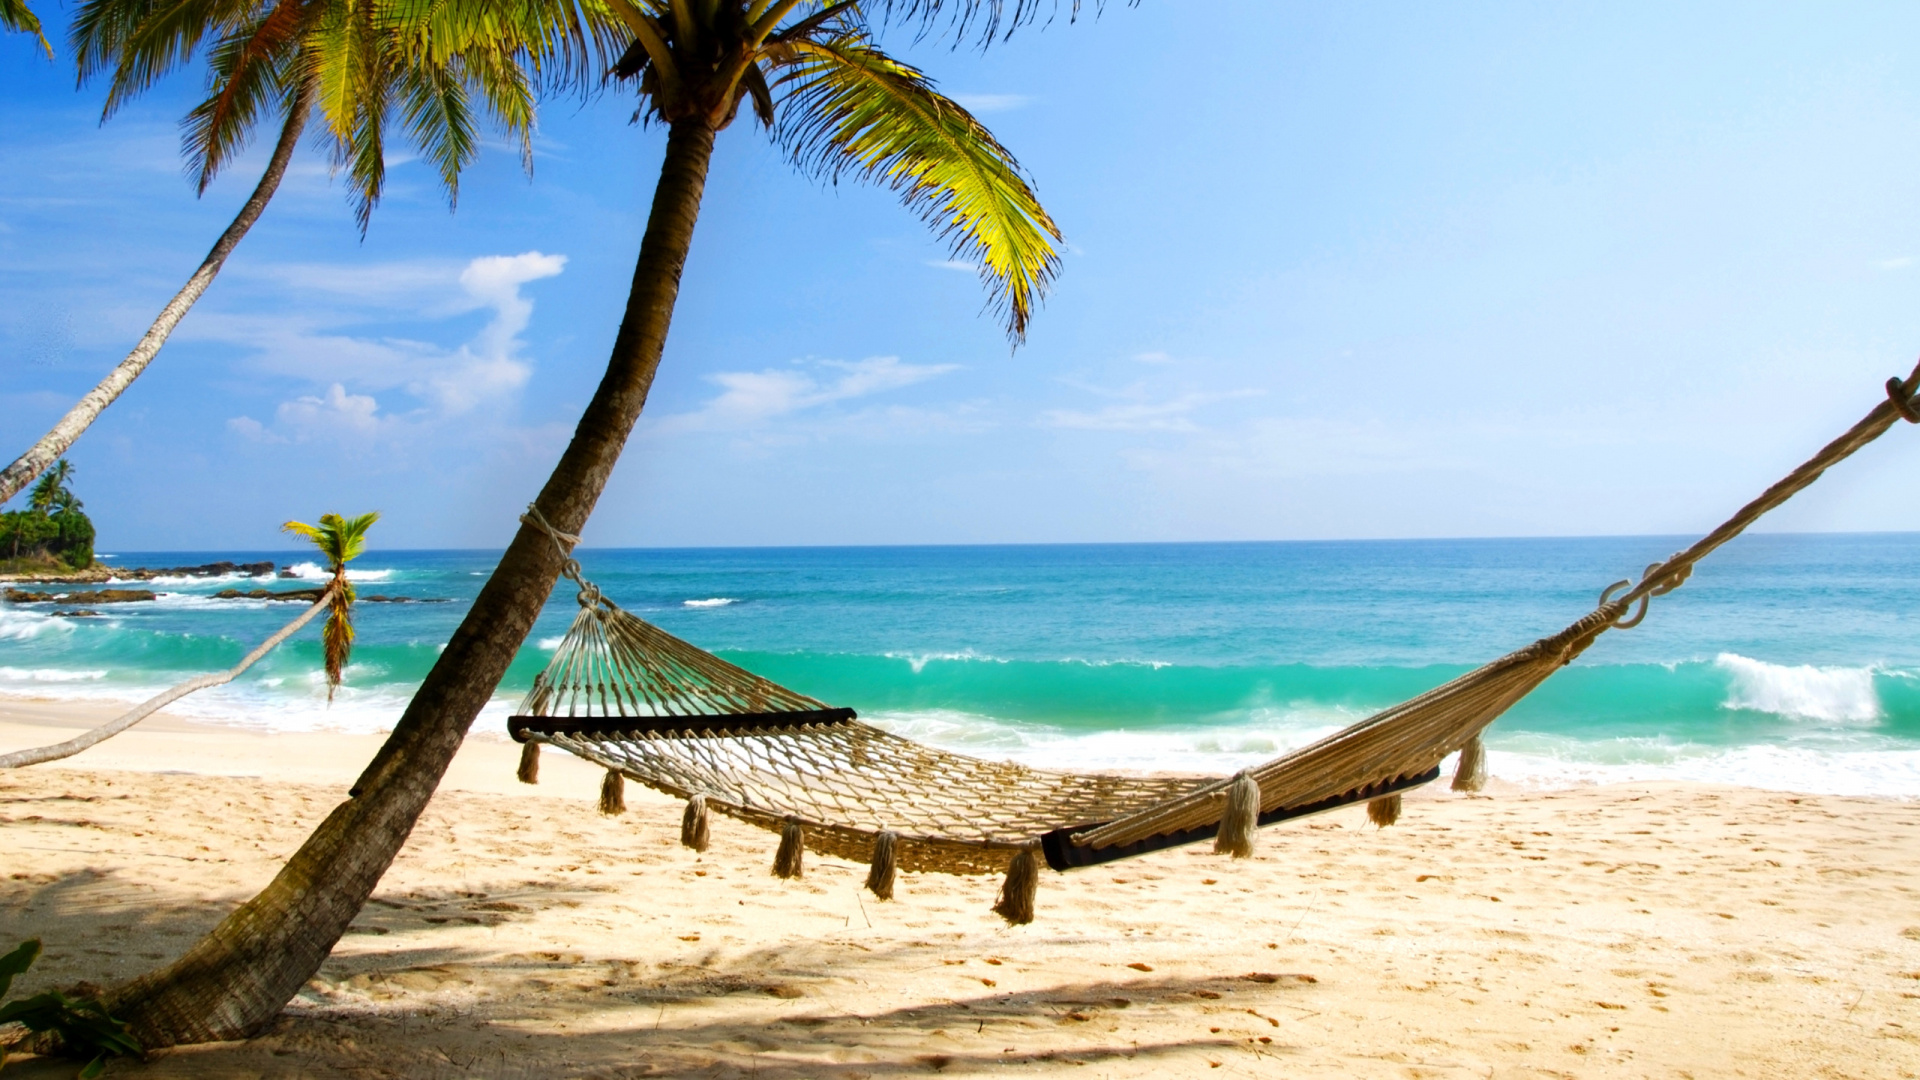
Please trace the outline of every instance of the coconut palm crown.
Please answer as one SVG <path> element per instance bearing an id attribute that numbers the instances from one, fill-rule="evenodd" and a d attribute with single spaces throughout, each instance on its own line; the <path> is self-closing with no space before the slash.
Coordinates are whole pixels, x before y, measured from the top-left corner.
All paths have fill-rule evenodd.
<path id="1" fill-rule="evenodd" d="M 257 126 L 274 113 L 287 119 L 310 102 L 322 118 L 322 135 L 337 169 L 345 171 L 358 223 L 364 232 L 384 186 L 387 125 L 397 119 L 423 155 L 435 165 L 450 201 L 456 197 L 459 173 L 479 152 L 482 112 L 519 139 L 523 159 L 529 160 L 534 91 L 514 56 L 523 42 L 498 36 L 456 36 L 462 27 L 485 25 L 460 9 L 484 7 L 488 0 L 455 0 L 430 7 L 402 0 L 83 0 L 70 33 L 81 78 L 108 77 L 105 118 L 205 49 L 208 94 L 183 120 L 182 150 L 200 192 L 249 142 Z"/>
<path id="2" fill-rule="evenodd" d="M 82 504 L 74 495 L 68 484 L 76 471 L 69 461 L 63 458 L 41 475 L 29 495 L 29 505 L 31 509 L 50 515 L 55 513 L 80 509 Z"/>
<path id="3" fill-rule="evenodd" d="M 377 511 L 351 518 L 332 513 L 321 515 L 318 526 L 290 520 L 282 526 L 283 531 L 300 535 L 312 542 L 327 561 L 332 577 L 328 590 L 329 611 L 322 635 L 329 703 L 341 681 L 343 670 L 349 659 L 354 635 L 351 619 L 351 606 L 356 597 L 355 590 L 346 575 L 346 564 L 362 554 L 367 529 L 380 518 Z"/>

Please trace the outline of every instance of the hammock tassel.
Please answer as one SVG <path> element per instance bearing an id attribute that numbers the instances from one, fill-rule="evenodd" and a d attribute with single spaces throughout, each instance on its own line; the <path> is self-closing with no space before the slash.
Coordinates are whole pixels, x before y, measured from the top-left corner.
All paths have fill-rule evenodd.
<path id="1" fill-rule="evenodd" d="M 681 840 L 683 845 L 698 852 L 705 852 L 710 847 L 709 816 L 705 794 L 694 794 L 688 800 L 682 821 Z"/>
<path id="2" fill-rule="evenodd" d="M 1037 844 L 1028 844 L 1012 859 L 993 911 L 1003 917 L 1009 925 L 1023 925 L 1031 923 L 1034 919 L 1040 862 Z"/>
<path id="3" fill-rule="evenodd" d="M 804 830 L 799 818 L 790 816 L 786 820 L 772 871 L 775 876 L 785 879 L 797 879 L 803 877 Z"/>
<path id="4" fill-rule="evenodd" d="M 889 829 L 876 833 L 865 887 L 881 900 L 893 900 L 896 872 L 896 852 L 897 834 Z"/>
<path id="5" fill-rule="evenodd" d="M 538 783 L 540 752 L 540 742 L 530 739 L 524 743 L 515 776 L 521 783 L 533 785 Z"/>
<path id="6" fill-rule="evenodd" d="M 627 811 L 624 799 L 624 777 L 619 770 L 609 768 L 606 772 L 600 792 L 598 809 L 601 814 L 610 816 L 623 814 Z"/>
<path id="7" fill-rule="evenodd" d="M 1452 790 L 1460 792 L 1477 793 L 1483 790 L 1487 781 L 1487 775 L 1484 745 L 1479 734 L 1475 734 L 1461 749 L 1455 773 L 1451 783 Z"/>
<path id="8" fill-rule="evenodd" d="M 1402 807 L 1402 798 L 1399 792 L 1368 801 L 1367 808 L 1369 820 L 1378 827 L 1383 829 L 1396 823 L 1400 815 Z"/>
<path id="9" fill-rule="evenodd" d="M 1261 798 L 1261 788 L 1249 772 L 1243 770 L 1234 777 L 1226 792 L 1226 807 L 1215 838 L 1214 850 L 1216 854 L 1228 854 L 1235 858 L 1245 858 L 1253 855 Z"/>

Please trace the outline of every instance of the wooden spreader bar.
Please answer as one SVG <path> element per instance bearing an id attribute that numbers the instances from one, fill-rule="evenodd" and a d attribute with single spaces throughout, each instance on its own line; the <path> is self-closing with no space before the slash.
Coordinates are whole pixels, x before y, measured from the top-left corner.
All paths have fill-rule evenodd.
<path id="1" fill-rule="evenodd" d="M 517 715 L 508 718 L 508 731 L 516 742 L 527 742 L 529 734 L 615 736 L 627 734 L 720 737 L 762 730 L 781 730 L 813 725 L 835 725 L 853 721 L 858 714 L 851 708 L 720 715 L 560 717 Z"/>

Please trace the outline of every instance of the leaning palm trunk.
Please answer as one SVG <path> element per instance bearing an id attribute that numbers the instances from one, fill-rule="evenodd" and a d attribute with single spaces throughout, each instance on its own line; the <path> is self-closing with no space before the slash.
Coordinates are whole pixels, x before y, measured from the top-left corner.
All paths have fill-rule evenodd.
<path id="1" fill-rule="evenodd" d="M 337 593 L 337 587 L 331 586 L 316 603 L 245 656 L 239 664 L 225 671 L 201 676 L 178 685 L 152 698 L 114 720 L 61 743 L 0 755 L 0 768 L 17 768 L 70 757 L 122 732 L 171 703 L 191 693 L 232 681 L 327 608 Z"/>
<path id="2" fill-rule="evenodd" d="M 93 422 L 149 365 L 175 328 L 210 285 L 232 251 L 259 218 L 283 178 L 311 108 L 313 90 L 305 84 L 296 95 L 266 170 L 250 197 L 184 286 L 167 304 L 128 356 L 70 409 L 48 433 L 0 473 L 0 504 L 12 498 L 65 452 Z"/>
<path id="3" fill-rule="evenodd" d="M 565 561 L 548 535 L 523 525 L 385 744 L 348 794 L 263 892 L 235 911 L 177 962 L 111 991 L 108 1003 L 147 1048 L 246 1037 L 271 1020 L 319 968 L 401 848 L 473 722 L 532 628 Z M 542 517 L 559 530 L 577 534 L 587 520 L 642 410 L 659 363 L 702 195 L 716 131 L 710 121 L 698 119 L 672 123 L 665 157 L 625 312 L 606 374 L 535 506 Z"/>

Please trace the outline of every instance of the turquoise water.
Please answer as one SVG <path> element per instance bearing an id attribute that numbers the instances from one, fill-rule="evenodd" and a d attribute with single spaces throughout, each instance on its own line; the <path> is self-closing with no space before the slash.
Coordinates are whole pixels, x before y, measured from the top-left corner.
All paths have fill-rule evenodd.
<path id="1" fill-rule="evenodd" d="M 1624 538 L 1305 543 L 583 551 L 583 568 L 616 601 L 673 632 L 788 685 L 913 736 L 971 752 L 1057 765 L 1226 770 L 1312 739 L 1559 628 L 1590 609 L 1599 589 L 1684 545 L 1681 538 Z M 1920 535 L 1745 537 L 1714 557 L 1636 629 L 1613 633 L 1502 719 L 1489 736 L 1495 769 L 1532 784 L 1651 776 L 1705 779 L 1805 790 L 1920 796 L 1920 641 L 1912 608 Z M 349 684 L 328 707 L 311 629 L 235 684 L 190 698 L 180 709 L 212 719 L 278 729 L 375 730 L 390 726 L 492 567 L 493 552 L 373 551 L 355 564 L 362 592 L 445 599 L 442 604 L 363 604 Z M 223 587 L 292 587 L 295 582 L 161 580 L 159 603 L 110 607 L 102 620 L 52 619 L 44 608 L 0 607 L 0 694 L 137 699 L 190 675 L 230 664 L 298 609 L 210 597 Z M 559 589 L 480 726 L 497 730 L 550 652 L 575 607 L 571 588 Z M 117 565 L 177 565 L 226 559 L 304 562 L 297 552 L 114 553 Z"/>

